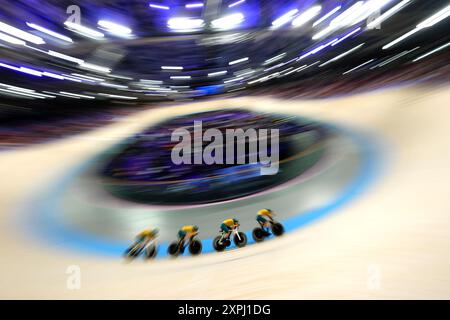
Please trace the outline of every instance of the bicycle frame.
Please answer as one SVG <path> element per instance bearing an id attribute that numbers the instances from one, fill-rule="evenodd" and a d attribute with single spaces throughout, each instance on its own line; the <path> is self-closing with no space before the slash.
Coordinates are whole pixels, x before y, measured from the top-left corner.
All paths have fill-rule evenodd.
<path id="1" fill-rule="evenodd" d="M 233 231 L 234 236 L 233 234 L 233 236 L 238 238 L 240 242 L 241 240 L 241 239 L 239 235 L 239 227 L 236 227 Z"/>
<path id="2" fill-rule="evenodd" d="M 241 239 L 238 232 L 239 232 L 239 227 L 237 227 L 233 229 L 231 233 L 229 238 L 231 238 L 231 236 L 236 237 L 241 241 Z M 224 239 L 226 233 L 223 231 L 221 231 L 221 237 L 220 241 L 221 243 Z"/>
<path id="3" fill-rule="evenodd" d="M 153 244 L 157 245 L 156 244 L 156 240 L 154 239 L 149 241 L 144 245 L 142 245 L 142 242 L 136 242 L 134 246 L 133 245 L 133 249 L 138 248 L 136 247 L 140 246 L 139 250 L 142 251 L 146 250 L 147 248 Z"/>

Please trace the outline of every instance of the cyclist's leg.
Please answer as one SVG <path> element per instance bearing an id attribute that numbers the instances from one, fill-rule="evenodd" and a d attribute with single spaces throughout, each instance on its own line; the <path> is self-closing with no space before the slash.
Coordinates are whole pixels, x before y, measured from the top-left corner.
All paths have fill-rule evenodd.
<path id="1" fill-rule="evenodd" d="M 265 217 L 261 216 L 257 216 L 257 220 L 261 227 L 263 231 L 268 232 L 268 221 Z"/>
<path id="2" fill-rule="evenodd" d="M 178 232 L 179 244 L 179 246 L 180 244 L 183 248 L 185 243 L 186 232 L 185 232 L 181 230 Z"/>
<path id="3" fill-rule="evenodd" d="M 223 239 L 228 239 L 231 232 L 231 230 L 227 225 L 223 224 L 221 224 L 221 230 L 224 236 L 223 235 Z"/>

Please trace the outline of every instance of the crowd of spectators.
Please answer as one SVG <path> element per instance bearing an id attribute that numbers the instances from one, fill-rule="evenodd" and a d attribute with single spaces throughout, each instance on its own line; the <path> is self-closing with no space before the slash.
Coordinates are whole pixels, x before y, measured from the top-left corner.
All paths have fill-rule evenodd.
<path id="1" fill-rule="evenodd" d="M 39 143 L 43 143 L 85 132 L 89 130 L 95 129 L 113 122 L 122 117 L 127 115 L 136 110 L 128 108 L 100 108 L 96 110 L 91 109 L 87 110 L 81 108 L 74 112 L 65 112 L 61 111 L 54 113 L 44 113 L 40 114 L 38 110 L 30 114 L 19 114 L 12 116 L 6 116 L 0 117 L 0 150 L 8 150 Z M 0 111 L 3 109 L 0 104 Z"/>
<path id="2" fill-rule="evenodd" d="M 312 99 L 329 98 L 344 95 L 361 93 L 399 85 L 404 85 L 416 83 L 431 84 L 438 84 L 450 81 L 450 67 L 447 60 L 441 57 L 432 58 L 423 63 L 410 63 L 400 67 L 387 70 L 381 68 L 372 70 L 368 69 L 346 75 L 326 74 L 316 74 L 312 71 L 299 80 L 280 83 L 275 83 L 266 87 L 261 87 L 244 94 L 248 95 L 255 95 L 260 96 L 269 95 L 284 99 Z"/>
<path id="3" fill-rule="evenodd" d="M 288 117 L 271 115 L 235 109 L 201 113 L 175 118 L 155 126 L 128 140 L 120 147 L 112 152 L 111 159 L 104 168 L 102 175 L 109 190 L 118 195 L 147 202 L 159 202 L 163 198 L 170 202 L 174 200 L 183 201 L 188 198 L 200 201 L 207 199 L 227 199 L 264 189 L 270 185 L 279 184 L 299 174 L 306 166 L 292 166 L 292 162 L 284 161 L 295 156 L 323 139 L 328 132 L 318 124 L 302 121 Z M 233 140 L 234 155 L 232 161 L 227 161 L 227 145 L 226 129 L 255 129 L 258 135 L 260 129 L 279 129 L 279 174 L 272 177 L 261 176 L 261 153 L 272 156 L 271 137 L 269 131 L 267 150 L 262 150 L 258 142 L 260 136 L 256 135 L 254 140 L 248 139 L 243 142 Z M 202 121 L 202 134 L 210 128 L 219 129 L 223 137 L 221 162 L 206 166 L 203 162 L 194 164 L 194 153 L 199 152 L 202 160 L 204 148 L 212 142 L 203 141 L 201 150 L 194 150 L 194 121 Z M 171 140 L 171 133 L 180 128 L 190 131 L 191 150 L 190 163 L 175 164 L 172 158 L 172 150 L 180 142 Z M 245 144 L 245 155 L 241 157 L 243 163 L 238 163 L 237 144 Z M 251 154 L 250 143 L 257 146 L 256 154 Z M 256 155 L 257 163 L 250 163 L 249 159 L 252 155 Z M 299 157 L 296 161 L 302 161 Z"/>
<path id="4" fill-rule="evenodd" d="M 258 87 L 250 90 L 233 93 L 232 95 L 271 96 L 283 99 L 317 99 L 334 97 L 343 95 L 360 93 L 398 85 L 414 83 L 440 83 L 447 82 L 450 78 L 450 67 L 441 54 L 422 63 L 409 63 L 400 67 L 387 70 L 381 68 L 373 70 L 362 70 L 353 74 L 336 76 L 336 74 L 316 74 L 312 72 L 297 80 L 269 83 L 265 86 Z M 115 121 L 119 117 L 153 106 L 136 104 L 112 108 L 105 105 L 87 109 L 81 108 L 71 108 L 70 112 L 66 111 L 65 106 L 55 113 L 42 113 L 39 107 L 35 107 L 31 115 L 22 114 L 12 117 L 2 115 L 5 107 L 0 103 L 0 150 L 10 149 L 33 144 L 45 142 L 69 136 L 91 130 Z"/>

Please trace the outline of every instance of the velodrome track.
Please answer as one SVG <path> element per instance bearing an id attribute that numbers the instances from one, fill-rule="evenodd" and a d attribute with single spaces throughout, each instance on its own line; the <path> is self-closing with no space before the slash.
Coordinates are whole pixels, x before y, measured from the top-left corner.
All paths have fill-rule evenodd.
<path id="1" fill-rule="evenodd" d="M 448 188 L 450 177 L 450 136 L 449 115 L 450 89 L 449 85 L 437 87 L 421 86 L 398 88 L 338 98 L 308 101 L 283 101 L 266 98 L 240 98 L 193 103 L 140 112 L 101 129 L 66 139 L 0 154 L 0 176 L 2 180 L 0 195 L 0 251 L 2 255 L 0 267 L 0 298 L 180 298 L 243 298 L 292 298 L 297 299 L 320 298 L 450 298 L 450 204 Z M 241 105 L 258 110 L 283 112 L 301 115 L 365 133 L 376 138 L 381 163 L 374 180 L 346 203 L 333 209 L 324 217 L 273 241 L 219 254 L 207 254 L 196 258 L 164 259 L 148 262 L 138 261 L 128 264 L 118 257 L 78 250 L 39 231 L 40 226 L 35 223 L 41 219 L 32 209 L 42 206 L 37 196 L 80 162 L 121 139 L 155 122 L 171 116 L 190 112 Z M 66 269 L 73 264 L 81 267 L 81 289 L 68 290 Z"/>

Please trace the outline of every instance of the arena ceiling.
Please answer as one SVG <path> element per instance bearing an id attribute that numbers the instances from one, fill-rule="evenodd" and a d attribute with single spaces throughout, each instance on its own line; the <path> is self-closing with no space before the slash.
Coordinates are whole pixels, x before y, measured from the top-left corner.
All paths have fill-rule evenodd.
<path id="1" fill-rule="evenodd" d="M 16 101 L 31 100 L 35 103 L 47 103 L 64 100 L 88 103 L 112 100 L 131 103 L 192 98 L 251 89 L 274 83 L 332 75 L 339 77 L 368 72 L 383 72 L 400 64 L 417 63 L 434 54 L 445 52 L 449 47 L 448 20 L 450 9 L 449 1 L 389 0 L 343 1 L 285 0 L 126 0 L 109 1 L 3 0 L 0 15 L 0 97 L 3 101 Z"/>

